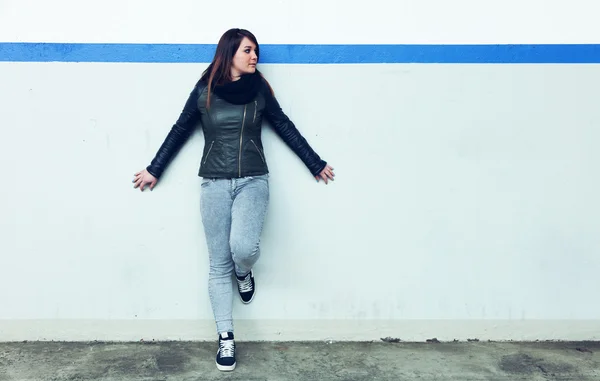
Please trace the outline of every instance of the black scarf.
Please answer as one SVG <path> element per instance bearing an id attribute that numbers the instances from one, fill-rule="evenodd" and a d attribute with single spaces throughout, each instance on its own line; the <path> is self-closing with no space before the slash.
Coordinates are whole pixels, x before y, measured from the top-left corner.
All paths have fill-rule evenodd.
<path id="1" fill-rule="evenodd" d="M 228 102 L 236 105 L 247 104 L 254 100 L 261 87 L 262 82 L 260 73 L 256 69 L 255 73 L 242 75 L 239 80 L 230 82 L 222 85 L 213 86 L 214 93 Z"/>

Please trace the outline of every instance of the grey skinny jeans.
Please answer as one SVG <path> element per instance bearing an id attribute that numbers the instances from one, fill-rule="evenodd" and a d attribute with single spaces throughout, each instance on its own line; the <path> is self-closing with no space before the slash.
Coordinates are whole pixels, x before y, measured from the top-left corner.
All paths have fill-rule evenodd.
<path id="1" fill-rule="evenodd" d="M 228 179 L 211 179 L 203 178 L 201 186 L 201 214 L 208 248 L 210 265 L 208 290 L 214 316 L 216 323 L 217 333 L 226 332 L 233 332 L 233 320 L 232 316 L 233 302 L 233 272 L 240 276 L 246 275 L 259 258 L 260 254 L 259 243 L 269 199 L 268 173 L 267 175 Z"/>

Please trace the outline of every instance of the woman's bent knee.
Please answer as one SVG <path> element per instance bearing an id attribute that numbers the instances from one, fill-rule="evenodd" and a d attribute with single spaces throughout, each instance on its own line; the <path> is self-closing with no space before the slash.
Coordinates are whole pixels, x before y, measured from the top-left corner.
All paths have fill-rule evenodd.
<path id="1" fill-rule="evenodd" d="M 242 240 L 231 241 L 231 248 L 233 256 L 235 262 L 244 264 L 249 265 L 253 264 L 257 260 L 260 255 L 259 243 L 255 243 L 245 242 Z"/>

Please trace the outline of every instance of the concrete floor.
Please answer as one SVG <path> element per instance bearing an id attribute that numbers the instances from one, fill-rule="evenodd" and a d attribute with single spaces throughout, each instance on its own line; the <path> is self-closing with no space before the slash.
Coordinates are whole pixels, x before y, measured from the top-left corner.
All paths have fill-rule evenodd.
<path id="1" fill-rule="evenodd" d="M 198 342 L 119 343 L 76 343 L 52 342 L 0 343 L 0 381 L 51 380 L 155 381 L 164 380 L 291 380 L 295 381 L 314 380 L 501 380 L 600 380 L 600 342 L 538 342 L 534 343 L 480 342 L 430 343 L 393 343 L 380 341 L 351 343 L 295 342 L 237 342 L 238 362 L 235 372 L 221 373 L 214 366 L 216 343 Z"/>

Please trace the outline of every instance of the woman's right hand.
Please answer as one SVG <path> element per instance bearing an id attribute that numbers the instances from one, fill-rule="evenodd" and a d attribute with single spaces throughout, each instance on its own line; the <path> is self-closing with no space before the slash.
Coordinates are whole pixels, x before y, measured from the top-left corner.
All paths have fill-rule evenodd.
<path id="1" fill-rule="evenodd" d="M 134 182 L 134 188 L 140 188 L 140 191 L 143 191 L 146 186 L 149 186 L 150 190 L 152 191 L 158 180 L 157 178 L 152 175 L 145 169 L 136 173 L 134 176 L 133 184 Z"/>

